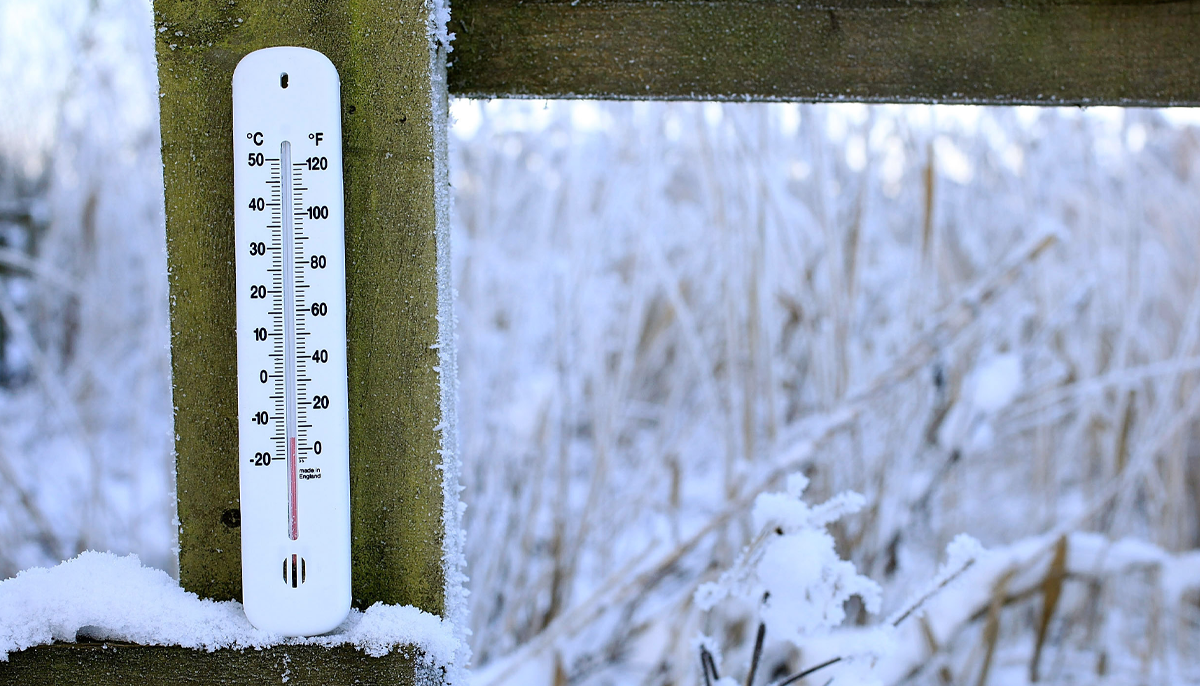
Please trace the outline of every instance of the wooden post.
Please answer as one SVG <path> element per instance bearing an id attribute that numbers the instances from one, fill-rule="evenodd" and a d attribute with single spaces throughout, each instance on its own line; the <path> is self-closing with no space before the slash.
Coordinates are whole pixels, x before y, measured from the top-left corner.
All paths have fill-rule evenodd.
<path id="1" fill-rule="evenodd" d="M 181 585 L 205 598 L 241 599 L 237 453 L 232 130 L 230 82 L 235 65 L 246 53 L 269 46 L 290 45 L 319 49 L 335 63 L 342 81 L 346 205 L 349 374 L 354 603 L 362 609 L 376 602 L 412 605 L 434 614 L 444 611 L 443 526 L 443 474 L 441 470 L 442 385 L 439 376 L 438 243 L 439 201 L 435 178 L 436 146 L 444 146 L 445 102 L 433 94 L 438 60 L 432 59 L 427 6 L 421 1 L 338 0 L 316 3 L 258 0 L 248 4 L 225 0 L 155 0 L 170 283 Z"/>
<path id="2" fill-rule="evenodd" d="M 420 0 L 326 0 L 322 2 L 199 0 L 155 0 L 170 286 L 181 585 L 205 598 L 240 599 L 240 566 L 231 101 L 231 77 L 240 58 L 256 49 L 283 44 L 323 51 L 339 69 L 342 86 L 346 207 L 353 599 L 359 609 L 377 602 L 408 605 L 445 616 L 448 595 L 459 592 L 456 475 L 441 463 L 455 452 L 453 414 L 454 362 L 450 324 L 446 203 L 444 45 L 431 39 L 430 7 Z M 440 671 L 418 668 L 411 648 L 372 659 L 351 647 L 281 646 L 264 651 L 204 651 L 144 646 L 83 644 L 43 646 L 18 653 L 0 665 L 0 683 L 280 683 L 426 683 L 443 681 Z"/>

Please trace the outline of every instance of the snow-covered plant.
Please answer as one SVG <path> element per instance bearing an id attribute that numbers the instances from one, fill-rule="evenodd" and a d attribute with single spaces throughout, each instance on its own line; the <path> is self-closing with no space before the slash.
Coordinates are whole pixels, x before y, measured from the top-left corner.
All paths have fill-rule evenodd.
<path id="1" fill-rule="evenodd" d="M 846 491 L 817 506 L 810 506 L 801 498 L 810 481 L 800 473 L 789 476 L 784 493 L 764 493 L 757 496 L 751 517 L 759 535 L 718 580 L 698 587 L 693 600 L 702 611 L 708 611 L 725 599 L 739 599 L 757 608 L 760 623 L 746 684 L 752 683 L 763 648 L 764 634 L 802 649 L 807 641 L 827 635 L 846 620 L 845 602 L 857 595 L 869 614 L 880 613 L 882 590 L 876 582 L 860 574 L 854 564 L 840 557 L 827 526 L 862 509 L 867 500 L 859 493 Z M 979 543 L 969 536 L 959 534 L 949 546 L 945 562 L 927 586 L 878 627 L 843 639 L 843 653 L 778 683 L 791 683 L 808 673 L 847 659 L 868 658 L 858 672 L 870 672 L 870 663 L 890 650 L 892 630 L 923 609 L 925 602 L 952 583 L 984 553 Z M 718 686 L 736 683 L 728 677 L 719 678 L 720 652 L 715 640 L 703 635 L 696 641 L 706 682 Z"/>
<path id="2" fill-rule="evenodd" d="M 869 612 L 876 613 L 880 609 L 881 590 L 878 584 L 857 572 L 855 564 L 840 558 L 827 526 L 844 516 L 860 511 L 866 499 L 858 493 L 845 492 L 813 508 L 800 499 L 809 482 L 805 475 L 795 474 L 788 477 L 786 493 L 764 493 L 757 497 L 752 517 L 759 534 L 753 543 L 717 582 L 704 584 L 696 592 L 695 601 L 702 610 L 709 610 L 726 597 L 735 596 L 758 601 L 761 620 L 771 636 L 797 644 L 804 638 L 837 626 L 845 619 L 844 603 L 852 596 L 858 595 Z"/>

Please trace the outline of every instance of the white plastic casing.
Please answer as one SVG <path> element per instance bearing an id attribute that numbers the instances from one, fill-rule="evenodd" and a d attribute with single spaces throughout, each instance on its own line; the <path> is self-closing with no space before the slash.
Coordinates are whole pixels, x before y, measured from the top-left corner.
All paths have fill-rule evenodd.
<path id="1" fill-rule="evenodd" d="M 234 201 L 236 236 L 237 331 L 243 603 L 248 619 L 258 629 L 286 636 L 311 636 L 332 631 L 347 617 L 351 601 L 351 553 L 349 497 L 344 219 L 339 78 L 334 65 L 319 52 L 293 46 L 257 50 L 240 61 L 233 78 Z M 291 181 L 293 238 L 286 236 L 287 181 Z M 285 299 L 285 278 L 292 277 L 295 287 Z M 286 398 L 289 384 L 295 391 L 290 406 Z M 282 161 L 290 152 L 291 166 L 285 169 Z"/>

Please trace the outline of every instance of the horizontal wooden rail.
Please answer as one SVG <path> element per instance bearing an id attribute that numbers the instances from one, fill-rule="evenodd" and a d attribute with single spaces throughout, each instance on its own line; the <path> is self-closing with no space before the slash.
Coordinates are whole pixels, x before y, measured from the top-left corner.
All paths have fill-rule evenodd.
<path id="1" fill-rule="evenodd" d="M 117 643 L 60 644 L 32 648 L 9 655 L 8 662 L 0 662 L 0 683 L 27 686 L 59 686 L 67 684 L 86 684 L 90 686 L 129 686 L 136 685 L 171 686 L 215 684 L 313 686 L 337 684 L 413 686 L 421 679 L 421 672 L 410 657 L 399 651 L 379 658 L 368 657 L 352 646 L 329 648 L 317 646 L 279 646 L 262 650 L 220 650 L 212 652 L 176 647 L 140 646 Z"/>
<path id="2" fill-rule="evenodd" d="M 1200 105 L 1200 1 L 1058 0 L 454 0 L 450 28 L 456 35 L 449 73 L 451 92 L 468 97 L 515 97 L 837 101 L 1136 106 Z"/>

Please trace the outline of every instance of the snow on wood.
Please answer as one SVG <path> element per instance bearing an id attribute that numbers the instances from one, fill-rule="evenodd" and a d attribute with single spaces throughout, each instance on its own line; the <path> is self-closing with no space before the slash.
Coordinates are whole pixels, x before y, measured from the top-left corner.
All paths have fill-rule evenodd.
<path id="1" fill-rule="evenodd" d="M 0 661 L 7 661 L 10 653 L 58 641 L 71 642 L 81 639 L 130 642 L 143 645 L 176 646 L 212 651 L 224 648 L 259 649 L 282 644 L 331 646 L 352 644 L 369 656 L 379 657 L 397 649 L 416 648 L 420 659 L 434 666 L 451 667 L 464 648 L 454 628 L 444 619 L 409 606 L 375 604 L 363 612 L 354 609 L 344 623 L 332 634 L 302 639 L 287 639 L 257 630 L 246 619 L 239 602 L 206 600 L 182 589 L 163 571 L 142 566 L 137 557 L 90 551 L 52 568 L 33 568 L 0 583 Z"/>

